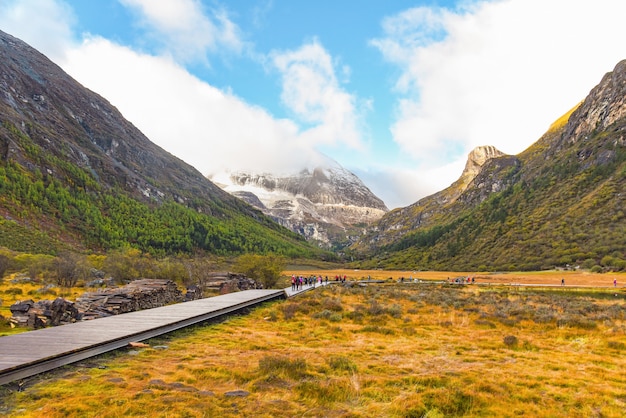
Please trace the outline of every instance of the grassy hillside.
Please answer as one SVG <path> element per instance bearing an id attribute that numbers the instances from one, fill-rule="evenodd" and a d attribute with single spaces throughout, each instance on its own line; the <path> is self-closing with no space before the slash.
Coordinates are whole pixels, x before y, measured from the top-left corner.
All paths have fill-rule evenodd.
<path id="1" fill-rule="evenodd" d="M 572 147 L 562 160 L 537 167 L 538 176 L 524 176 L 524 172 L 516 173 L 514 185 L 499 193 L 495 193 L 478 206 L 458 214 L 454 219 L 405 235 L 401 240 L 377 250 L 375 254 L 360 261 L 358 266 L 363 267 L 448 270 L 537 270 L 569 265 L 581 265 L 587 268 L 598 266 L 605 269 L 626 270 L 626 219 L 624 209 L 625 198 L 621 191 L 626 190 L 626 148 L 612 145 L 608 139 L 601 148 L 615 156 L 610 162 L 581 169 L 575 157 L 580 151 L 579 147 Z"/>

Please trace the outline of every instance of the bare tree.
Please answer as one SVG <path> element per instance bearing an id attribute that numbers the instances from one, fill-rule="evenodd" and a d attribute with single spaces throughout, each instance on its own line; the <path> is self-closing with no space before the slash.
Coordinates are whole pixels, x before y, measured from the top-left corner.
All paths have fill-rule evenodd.
<path id="1" fill-rule="evenodd" d="M 81 256 L 75 253 L 65 252 L 56 257 L 53 263 L 54 274 L 57 284 L 62 287 L 69 288 L 75 286 L 78 280 L 81 276 L 81 263 Z"/>

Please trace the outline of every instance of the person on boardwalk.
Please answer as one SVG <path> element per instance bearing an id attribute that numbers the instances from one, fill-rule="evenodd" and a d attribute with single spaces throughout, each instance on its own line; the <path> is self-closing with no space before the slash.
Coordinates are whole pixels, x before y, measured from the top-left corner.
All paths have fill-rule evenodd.
<path id="1" fill-rule="evenodd" d="M 564 286 L 565 282 L 564 278 L 562 278 L 561 282 L 561 286 Z"/>

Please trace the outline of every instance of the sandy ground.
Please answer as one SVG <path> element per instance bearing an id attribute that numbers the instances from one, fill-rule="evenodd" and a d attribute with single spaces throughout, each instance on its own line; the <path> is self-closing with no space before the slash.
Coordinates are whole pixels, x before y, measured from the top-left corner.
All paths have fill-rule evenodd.
<path id="1" fill-rule="evenodd" d="M 563 278 L 566 286 L 584 286 L 614 288 L 613 281 L 617 279 L 617 288 L 626 290 L 626 273 L 607 273 L 603 274 L 577 271 L 557 271 L 523 272 L 486 273 L 468 272 L 407 271 L 359 270 L 338 269 L 339 270 L 288 270 L 283 273 L 289 275 L 304 275 L 319 274 L 329 277 L 329 280 L 334 280 L 335 275 L 346 276 L 348 280 L 366 280 L 370 278 L 374 280 L 385 280 L 391 278 L 395 280 L 403 279 L 442 280 L 453 279 L 459 277 L 475 277 L 475 283 L 544 285 L 553 286 L 560 286 Z"/>

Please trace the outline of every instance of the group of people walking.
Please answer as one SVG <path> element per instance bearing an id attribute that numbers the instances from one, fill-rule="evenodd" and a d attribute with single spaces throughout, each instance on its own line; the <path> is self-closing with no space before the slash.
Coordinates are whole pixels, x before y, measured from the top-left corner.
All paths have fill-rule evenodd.
<path id="1" fill-rule="evenodd" d="M 305 286 L 309 287 L 311 286 L 315 287 L 317 283 L 320 285 L 324 284 L 328 284 L 329 280 L 328 276 L 316 275 L 305 276 L 293 274 L 291 278 L 291 285 L 292 291 L 302 290 Z M 347 280 L 347 275 L 339 276 L 341 275 L 336 275 L 334 279 L 336 283 L 337 282 L 345 283 Z"/>
<path id="2" fill-rule="evenodd" d="M 305 285 L 309 287 L 311 286 L 315 287 L 316 283 L 319 283 L 319 285 L 322 285 L 324 280 L 328 283 L 328 276 L 325 277 L 325 280 L 321 275 L 317 276 L 313 275 L 307 277 L 301 276 L 292 275 L 291 282 L 292 286 L 292 290 L 296 291 L 303 289 Z"/>

